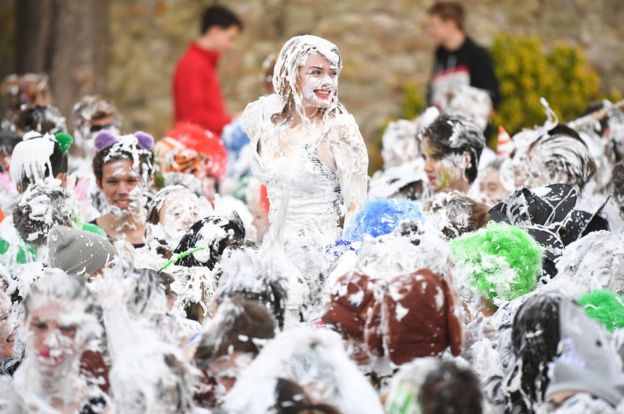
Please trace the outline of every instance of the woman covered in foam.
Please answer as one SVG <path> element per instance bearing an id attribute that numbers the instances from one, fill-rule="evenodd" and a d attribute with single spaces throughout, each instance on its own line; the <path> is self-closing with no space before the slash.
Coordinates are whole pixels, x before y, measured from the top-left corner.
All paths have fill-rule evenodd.
<path id="1" fill-rule="evenodd" d="M 341 237 L 340 223 L 343 218 L 346 229 L 366 198 L 368 158 L 364 142 L 354 119 L 339 101 L 337 93 L 339 73 L 342 67 L 340 52 L 333 43 L 313 35 L 294 36 L 285 43 L 277 59 L 273 78 L 274 94 L 259 99 L 248 105 L 241 118 L 243 126 L 250 138 L 253 150 L 252 173 L 266 184 L 271 207 L 269 214 L 271 224 L 274 228 L 283 214 L 283 231 L 285 252 L 290 256 L 298 251 L 307 251 L 323 247 Z"/>

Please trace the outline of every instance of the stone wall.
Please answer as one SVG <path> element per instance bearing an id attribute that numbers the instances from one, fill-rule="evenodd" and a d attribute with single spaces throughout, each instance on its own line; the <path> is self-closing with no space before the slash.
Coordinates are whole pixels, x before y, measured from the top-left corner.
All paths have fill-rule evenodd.
<path id="1" fill-rule="evenodd" d="M 341 100 L 355 116 L 366 139 L 372 143 L 385 121 L 398 115 L 402 99 L 402 87 L 409 82 L 424 88 L 430 71 L 432 49 L 424 32 L 425 11 L 432 1 L 407 0 L 232 0 L 221 2 L 239 13 L 246 26 L 236 50 L 222 60 L 220 68 L 224 94 L 231 112 L 236 114 L 263 92 L 260 81 L 261 63 L 268 54 L 278 52 L 284 41 L 294 34 L 311 33 L 326 37 L 341 47 L 344 60 L 340 89 Z M 188 0 L 112 0 L 111 20 L 112 28 L 111 58 L 108 83 L 110 95 L 125 115 L 127 129 L 144 129 L 158 136 L 171 126 L 172 118 L 170 77 L 177 59 L 198 31 L 201 10 L 212 1 Z M 477 41 L 487 45 L 498 32 L 539 35 L 547 47 L 559 41 L 582 45 L 593 66 L 599 71 L 605 88 L 624 90 L 624 42 L 624 9 L 620 0 L 464 0 L 468 13 L 468 31 Z"/>

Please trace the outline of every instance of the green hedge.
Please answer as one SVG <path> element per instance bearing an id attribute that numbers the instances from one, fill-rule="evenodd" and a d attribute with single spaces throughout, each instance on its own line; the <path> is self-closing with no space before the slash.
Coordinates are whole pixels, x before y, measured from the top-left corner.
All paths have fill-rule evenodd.
<path id="1" fill-rule="evenodd" d="M 498 34 L 492 44 L 491 51 L 502 97 L 502 101 L 492 121 L 494 125 L 503 125 L 510 133 L 514 133 L 525 127 L 544 124 L 545 118 L 544 110 L 539 101 L 543 95 L 563 122 L 573 120 L 582 114 L 590 102 L 605 96 L 612 100 L 621 99 L 621 94 L 614 92 L 606 94 L 601 89 L 599 76 L 588 64 L 581 48 L 562 43 L 556 45 L 549 51 L 545 51 L 541 40 L 537 37 Z M 403 101 L 400 118 L 412 119 L 422 112 L 425 106 L 423 90 L 413 83 L 406 83 L 404 87 Z"/>
<path id="2" fill-rule="evenodd" d="M 600 96 L 600 81 L 596 72 L 589 67 L 581 48 L 559 43 L 550 52 L 545 52 L 541 40 L 535 37 L 500 34 L 494 40 L 491 51 L 502 97 L 502 101 L 493 120 L 494 124 L 504 126 L 511 134 L 525 127 L 542 124 L 545 119 L 544 110 L 539 101 L 541 96 L 545 97 L 561 121 L 569 121 L 581 115 L 589 103 Z"/>

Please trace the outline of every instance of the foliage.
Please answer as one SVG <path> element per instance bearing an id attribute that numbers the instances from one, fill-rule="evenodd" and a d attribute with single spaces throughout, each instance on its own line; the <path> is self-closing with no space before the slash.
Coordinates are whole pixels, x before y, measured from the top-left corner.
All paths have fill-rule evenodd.
<path id="1" fill-rule="evenodd" d="M 597 73 L 589 67 L 582 50 L 578 47 L 558 43 L 550 52 L 544 52 L 540 38 L 525 36 L 514 36 L 507 34 L 501 34 L 496 37 L 491 49 L 502 97 L 502 101 L 494 118 L 494 123 L 503 126 L 512 133 L 526 127 L 542 124 L 546 118 L 539 100 L 541 96 L 546 98 L 563 123 L 569 121 L 583 114 L 588 104 L 599 97 L 600 83 Z"/>
<path id="2" fill-rule="evenodd" d="M 403 103 L 402 103 L 400 119 L 413 119 L 420 115 L 425 108 L 426 104 L 423 94 L 420 88 L 419 89 L 415 83 L 408 83 L 404 85 L 403 98 Z"/>
<path id="3" fill-rule="evenodd" d="M 588 64 L 581 48 L 565 44 L 557 44 L 550 51 L 546 52 L 540 39 L 536 37 L 501 34 L 494 39 L 491 51 L 502 97 L 502 101 L 492 121 L 494 125 L 502 125 L 512 134 L 523 128 L 543 124 L 545 117 L 544 110 L 539 101 L 542 96 L 546 98 L 562 122 L 570 121 L 582 115 L 590 102 L 601 96 L 600 81 L 597 74 Z M 422 90 L 411 82 L 404 85 L 404 94 L 400 117 L 404 119 L 413 119 L 422 112 L 426 104 Z M 613 101 L 622 95 L 612 90 L 606 97 Z"/>

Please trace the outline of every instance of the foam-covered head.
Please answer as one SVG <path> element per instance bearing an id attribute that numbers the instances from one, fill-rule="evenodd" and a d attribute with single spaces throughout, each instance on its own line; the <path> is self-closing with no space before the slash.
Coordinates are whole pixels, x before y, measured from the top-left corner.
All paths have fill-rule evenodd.
<path id="1" fill-rule="evenodd" d="M 511 337 L 511 365 L 505 381 L 507 408 L 522 407 L 522 412 L 531 412 L 535 403 L 543 400 L 545 392 L 549 382 L 548 374 L 549 364 L 555 358 L 561 337 L 560 322 L 560 311 L 561 303 L 564 299 L 556 292 L 546 294 L 537 294 L 529 296 L 518 309 L 513 319 Z"/>
<path id="2" fill-rule="evenodd" d="M 385 169 L 398 166 L 406 162 L 413 161 L 419 158 L 420 154 L 420 144 L 417 135 L 419 126 L 417 122 L 409 120 L 400 119 L 389 123 L 384 132 L 382 139 L 383 146 L 382 151 L 382 155 Z"/>
<path id="3" fill-rule="evenodd" d="M 546 286 L 555 289 L 560 289 L 576 297 L 596 289 L 605 289 L 624 294 L 624 242 L 610 232 L 604 231 L 598 231 L 589 234 L 572 243 L 566 247 L 557 263 L 557 276 Z"/>
<path id="4" fill-rule="evenodd" d="M 337 408 L 340 412 L 382 414 L 383 410 L 378 397 L 371 385 L 346 354 L 341 337 L 336 333 L 326 329 L 314 329 L 310 327 L 299 327 L 282 332 L 266 346 L 250 366 L 244 371 L 234 387 L 227 396 L 224 407 L 228 413 L 268 413 L 276 400 L 270 392 L 249 393 L 249 389 L 257 389 L 260 384 L 270 381 L 273 387 L 277 378 L 285 378 L 300 384 L 313 400 L 327 402 Z"/>
<path id="5" fill-rule="evenodd" d="M 31 131 L 36 131 L 43 134 L 48 133 L 55 134 L 61 132 L 67 132 L 66 121 L 59 109 L 51 105 L 24 105 L 18 112 L 15 117 L 14 123 L 18 132 L 23 133 Z"/>
<path id="6" fill-rule="evenodd" d="M 342 67 L 341 55 L 337 46 L 325 39 L 312 35 L 303 35 L 293 37 L 286 42 L 279 53 L 274 69 L 273 80 L 273 86 L 276 94 L 280 95 L 282 102 L 282 110 L 287 110 L 288 105 L 295 104 L 295 109 L 302 118 L 306 120 L 303 104 L 303 91 L 298 90 L 300 77 L 299 70 L 311 55 L 318 55 L 327 60 L 331 68 L 335 69 L 337 78 Z M 336 90 L 325 110 L 326 115 L 341 110 Z"/>
<path id="7" fill-rule="evenodd" d="M 171 248 L 175 247 L 183 236 L 199 218 L 199 200 L 195 194 L 185 187 L 178 185 L 164 187 L 153 197 L 148 206 L 147 216 L 148 228 L 146 231 L 148 239 L 157 239 L 165 241 Z"/>
<path id="8" fill-rule="evenodd" d="M 376 297 L 377 303 L 368 316 L 365 333 L 365 338 L 371 353 L 387 355 L 393 364 L 400 365 L 420 357 L 441 355 L 446 349 L 450 349 L 453 355 L 457 356 L 461 354 L 463 341 L 462 322 L 462 312 L 455 306 L 454 294 L 445 279 L 427 269 L 420 269 L 413 273 L 396 276 L 379 288 Z"/>
<path id="9" fill-rule="evenodd" d="M 205 266 L 212 269 L 219 260 L 225 249 L 232 244 L 242 243 L 245 237 L 245 230 L 242 222 L 238 214 L 234 213 L 233 217 L 228 218 L 217 216 L 208 216 L 195 223 L 182 238 L 175 250 L 175 253 L 189 252 L 190 254 L 180 257 L 176 264 L 187 267 L 198 266 Z"/>
<path id="10" fill-rule="evenodd" d="M 274 262 L 263 257 L 263 253 L 251 248 L 228 250 L 221 261 L 222 272 L 215 296 L 220 302 L 229 297 L 241 297 L 253 300 L 262 304 L 271 311 L 279 327 L 283 328 L 285 320 L 285 313 L 288 296 L 288 278 Z"/>
<path id="11" fill-rule="evenodd" d="M 621 211 L 624 211 L 624 161 L 620 161 L 613 167 L 611 179 L 611 189 L 613 196 Z"/>
<path id="12" fill-rule="evenodd" d="M 383 278 L 387 279 L 401 274 L 410 273 L 422 268 L 427 268 L 446 277 L 450 275 L 450 250 L 443 234 L 436 229 L 422 223 L 404 222 L 391 234 L 367 240 L 363 244 L 356 263 L 357 270 L 373 278 Z"/>
<path id="13" fill-rule="evenodd" d="M 68 161 L 67 154 L 73 142 L 73 137 L 65 133 L 59 133 L 55 135 L 49 133 L 43 134 L 36 131 L 30 131 L 25 134 L 22 141 L 15 146 L 12 153 L 10 169 L 11 179 L 20 190 L 25 190 L 29 184 L 41 182 L 47 178 L 57 178 L 59 175 L 68 171 Z"/>
<path id="14" fill-rule="evenodd" d="M 33 284 L 30 294 L 25 300 L 26 318 L 25 326 L 28 331 L 24 332 L 28 359 L 32 358 L 35 369 L 39 372 L 55 375 L 71 374 L 77 374 L 78 364 L 79 359 L 89 340 L 95 338 L 100 331 L 99 325 L 93 309 L 93 300 L 81 279 L 72 277 L 57 269 L 47 269 L 39 280 Z"/>
<path id="15" fill-rule="evenodd" d="M 542 249 L 526 231 L 516 227 L 501 223 L 490 223 L 487 227 L 475 232 L 455 239 L 450 242 L 453 259 L 470 284 L 492 303 L 499 305 L 531 292 L 535 286 L 542 267 Z"/>
<path id="16" fill-rule="evenodd" d="M 255 356 L 259 353 L 265 343 L 275 336 L 275 322 L 269 311 L 262 304 L 239 297 L 225 300 L 219 306 L 214 316 L 207 325 L 206 329 L 195 355 L 195 358 L 205 363 L 220 357 L 231 355 L 235 352 L 249 354 Z"/>
<path id="17" fill-rule="evenodd" d="M 529 182 L 529 187 L 538 187 L 551 184 L 561 183 L 568 184 L 580 189 L 589 181 L 596 171 L 596 166 L 589 149 L 576 132 L 565 126 L 559 125 L 548 132 L 548 134 L 539 140 L 530 151 L 529 164 L 530 175 Z"/>
<path id="18" fill-rule="evenodd" d="M 151 178 L 153 165 L 153 155 L 152 150 L 154 143 L 153 137 L 145 132 L 138 131 L 133 134 L 123 135 L 118 135 L 111 131 L 105 130 L 99 132 L 94 139 L 95 148 L 97 152 L 93 160 L 93 169 L 96 180 L 101 183 L 104 165 L 111 162 L 124 160 L 128 160 L 132 161 L 132 170 L 142 179 L 144 184 L 147 184 Z"/>
<path id="19" fill-rule="evenodd" d="M 100 96 L 94 95 L 85 95 L 73 106 L 72 113 L 75 127 L 74 132 L 78 145 L 91 155 L 95 150 L 92 139 L 97 132 L 101 130 L 109 130 L 114 133 L 119 133 L 121 129 L 122 118 L 117 109 L 110 101 Z"/>
<path id="20" fill-rule="evenodd" d="M 423 133 L 423 145 L 430 147 L 429 151 L 425 151 L 425 156 L 440 157 L 445 157 L 453 154 L 458 155 L 468 154 L 469 159 L 465 166 L 464 174 L 468 181 L 472 182 L 476 179 L 478 168 L 479 160 L 485 144 L 485 138 L 480 128 L 470 120 L 461 116 L 444 114 L 439 117 L 426 128 Z M 426 153 L 431 151 L 431 155 Z"/>
<path id="21" fill-rule="evenodd" d="M 467 85 L 452 85 L 446 93 L 440 94 L 448 100 L 441 105 L 445 113 L 460 115 L 469 119 L 473 122 L 483 131 L 486 129 L 492 109 L 492 101 L 489 92 L 486 90 L 477 88 Z"/>
<path id="22" fill-rule="evenodd" d="M 68 226 L 76 216 L 76 212 L 71 198 L 60 186 L 59 180 L 48 180 L 41 183 L 29 186 L 27 190 L 23 193 L 19 202 L 13 212 L 13 220 L 15 227 L 23 240 L 34 245 L 39 246 L 46 242 L 50 229 L 57 225 L 63 225 Z"/>
<path id="23" fill-rule="evenodd" d="M 468 232 L 474 231 L 486 225 L 489 219 L 489 215 L 487 206 L 468 197 L 458 192 L 453 192 L 449 193 L 439 193 L 429 202 L 425 206 L 425 213 L 429 222 L 433 224 L 436 228 L 444 233 L 447 237 L 452 238 L 456 237 Z"/>
<path id="24" fill-rule="evenodd" d="M 428 192 L 428 180 L 424 170 L 424 162 L 421 157 L 384 170 L 376 172 L 371 179 L 369 185 L 369 199 L 381 199 L 385 198 L 402 199 L 406 199 L 416 201 L 422 200 Z"/>

